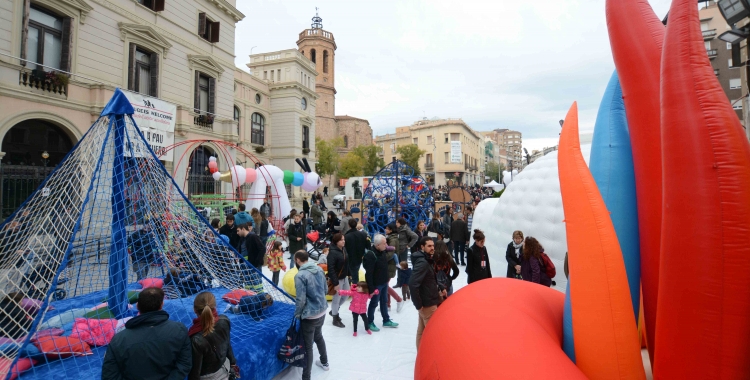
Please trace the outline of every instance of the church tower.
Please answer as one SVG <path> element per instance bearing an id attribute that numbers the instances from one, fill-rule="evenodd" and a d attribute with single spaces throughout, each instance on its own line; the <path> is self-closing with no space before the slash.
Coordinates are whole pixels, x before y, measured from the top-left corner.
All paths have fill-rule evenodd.
<path id="1" fill-rule="evenodd" d="M 318 15 L 316 7 L 316 15 L 312 19 L 311 28 L 300 32 L 297 44 L 299 51 L 306 57 L 315 63 L 316 70 L 318 74 L 316 78 L 316 92 L 319 97 L 316 104 L 316 120 L 315 124 L 316 136 L 328 141 L 338 136 L 335 116 L 335 97 L 336 93 L 335 86 L 335 56 L 336 44 L 332 33 L 323 30 L 322 19 Z"/>

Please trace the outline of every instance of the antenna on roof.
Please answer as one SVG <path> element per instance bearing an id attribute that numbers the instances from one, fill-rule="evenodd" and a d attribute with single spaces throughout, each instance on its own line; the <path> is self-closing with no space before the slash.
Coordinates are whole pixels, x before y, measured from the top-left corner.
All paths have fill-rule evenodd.
<path id="1" fill-rule="evenodd" d="M 318 14 L 318 7 L 316 7 L 316 13 L 315 17 L 312 18 L 313 23 L 311 24 L 311 28 L 314 29 L 322 29 L 323 27 L 322 23 L 322 19 Z"/>

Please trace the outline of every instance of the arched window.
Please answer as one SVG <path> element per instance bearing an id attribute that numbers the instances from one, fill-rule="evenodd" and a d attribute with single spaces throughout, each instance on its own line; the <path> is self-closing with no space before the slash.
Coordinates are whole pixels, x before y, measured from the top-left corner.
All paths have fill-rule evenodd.
<path id="1" fill-rule="evenodd" d="M 344 135 L 346 136 L 343 136 L 344 143 L 344 147 L 347 148 L 348 148 L 348 136 Z"/>
<path id="2" fill-rule="evenodd" d="M 251 142 L 254 144 L 264 145 L 264 131 L 265 119 L 261 114 L 257 113 L 252 113 Z"/>
<path id="3" fill-rule="evenodd" d="M 206 146 L 198 146 L 191 154 L 189 159 L 188 178 L 188 195 L 211 194 L 215 194 L 220 188 L 216 183 L 211 174 L 208 167 L 209 160 L 211 156 L 219 158 L 213 150 Z"/>
<path id="4" fill-rule="evenodd" d="M 316 50 L 312 48 L 310 52 L 311 54 L 310 58 L 312 62 L 316 63 Z"/>
<path id="5" fill-rule="evenodd" d="M 240 119 L 240 111 L 238 107 L 236 106 L 234 106 L 234 113 L 233 117 L 235 121 L 239 121 Z"/>
<path id="6" fill-rule="evenodd" d="M 326 50 L 324 50 L 323 55 L 323 71 L 324 73 L 328 73 L 328 51 Z"/>

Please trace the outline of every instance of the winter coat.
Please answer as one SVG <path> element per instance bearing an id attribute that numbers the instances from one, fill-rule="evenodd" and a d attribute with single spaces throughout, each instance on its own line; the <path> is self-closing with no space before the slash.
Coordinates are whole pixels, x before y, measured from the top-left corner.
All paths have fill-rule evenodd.
<path id="1" fill-rule="evenodd" d="M 444 238 L 449 239 L 450 239 L 451 233 L 451 226 L 454 220 L 452 214 L 450 215 L 446 212 L 442 219 Z"/>
<path id="2" fill-rule="evenodd" d="M 266 252 L 266 248 L 259 237 L 254 232 L 250 232 L 245 238 L 245 241 L 244 241 L 247 252 L 247 258 L 250 263 L 255 267 L 259 269 L 263 266 L 263 258 Z"/>
<path id="3" fill-rule="evenodd" d="M 451 259 L 451 266 L 443 268 L 438 267 L 438 265 L 435 265 L 436 277 L 438 271 L 443 271 L 449 281 L 445 285 L 446 290 L 452 286 L 452 281 L 456 279 L 460 273 L 460 270 L 457 264 Z"/>
<path id="4" fill-rule="evenodd" d="M 240 225 L 248 223 L 254 226 L 254 221 L 250 214 L 246 211 L 241 211 L 234 215 L 235 219 L 235 225 L 239 226 Z"/>
<path id="5" fill-rule="evenodd" d="M 466 272 L 468 275 L 468 283 L 470 284 L 473 282 L 492 277 L 491 272 L 490 263 L 486 247 L 480 247 L 476 244 L 473 244 L 468 251 Z M 482 262 L 484 261 L 485 265 L 486 266 L 482 267 Z"/>
<path id="6" fill-rule="evenodd" d="M 389 283 L 390 278 L 388 274 L 387 252 L 375 250 L 369 251 L 364 255 L 363 266 L 365 270 L 365 278 L 370 292 L 372 293 L 376 288 L 378 286 Z"/>
<path id="7" fill-rule="evenodd" d="M 397 252 L 399 256 L 399 261 L 407 261 L 407 248 L 411 247 L 417 243 L 418 239 L 417 234 L 412 231 L 407 225 L 403 225 L 398 228 L 398 233 L 399 243 Z"/>
<path id="8" fill-rule="evenodd" d="M 260 206 L 259 212 L 264 215 L 265 215 L 267 219 L 271 214 L 271 205 L 267 202 Z"/>
<path id="9" fill-rule="evenodd" d="M 420 251 L 412 252 L 411 258 L 413 265 L 413 271 L 409 283 L 412 302 L 417 310 L 423 307 L 428 307 L 437 305 L 441 303 L 441 298 L 439 292 L 436 275 L 434 268 L 434 263 L 431 257 L 428 258 L 424 252 Z"/>
<path id="10" fill-rule="evenodd" d="M 302 223 L 296 223 L 292 222 L 287 232 L 287 236 L 289 240 L 289 249 L 290 254 L 295 255 L 293 254 L 300 250 L 305 250 L 306 244 L 306 240 L 305 231 L 304 227 Z M 297 241 L 297 238 L 301 238 L 301 240 Z"/>
<path id="11" fill-rule="evenodd" d="M 157 250 L 157 245 L 152 232 L 141 229 L 132 233 L 127 239 L 127 243 L 130 248 L 131 258 L 132 262 L 140 262 L 151 263 L 154 259 L 154 255 L 153 251 Z"/>
<path id="12" fill-rule="evenodd" d="M 305 217 L 309 217 L 310 209 L 310 203 L 306 200 L 308 199 L 304 199 L 303 202 L 303 212 L 305 215 Z"/>
<path id="13" fill-rule="evenodd" d="M 340 232 L 345 235 L 350 229 L 348 222 L 353 218 L 350 216 L 345 216 L 341 218 L 340 225 Z"/>
<path id="14" fill-rule="evenodd" d="M 340 222 L 338 218 L 334 217 L 335 218 L 328 219 L 326 223 L 326 232 L 331 236 L 335 235 L 334 234 L 339 232 L 340 226 Z"/>
<path id="15" fill-rule="evenodd" d="M 300 267 L 298 272 L 294 279 L 296 294 L 296 299 L 294 317 L 304 319 L 318 315 L 325 312 L 328 306 L 326 295 L 328 289 L 325 275 L 323 271 L 314 261 L 310 260 Z"/>
<path id="16" fill-rule="evenodd" d="M 126 329 L 116 334 L 108 345 L 102 366 L 102 379 L 159 379 L 182 380 L 187 376 L 193 366 L 192 355 L 192 345 L 187 333 L 187 328 L 183 323 L 169 320 L 169 315 L 166 311 L 161 310 L 142 314 L 131 319 L 125 324 Z"/>
<path id="17" fill-rule="evenodd" d="M 345 247 L 342 251 L 337 245 L 331 245 L 327 258 L 328 271 L 327 275 L 333 285 L 335 286 L 339 285 L 339 281 L 344 279 L 349 276 L 349 260 Z"/>
<path id="18" fill-rule="evenodd" d="M 371 243 L 366 233 L 355 229 L 350 229 L 345 235 L 345 246 L 347 253 L 351 256 L 351 260 L 357 263 L 361 263 L 367 249 L 371 249 Z"/>
<path id="19" fill-rule="evenodd" d="M 508 264 L 507 273 L 507 278 L 515 278 L 516 272 L 515 265 L 521 265 L 521 260 L 523 256 L 523 247 L 519 247 L 519 255 L 516 257 L 515 248 L 512 242 L 508 244 L 506 251 L 506 260 Z"/>
<path id="20" fill-rule="evenodd" d="M 199 380 L 201 375 L 213 374 L 217 371 L 221 371 L 225 361 L 228 357 L 231 365 L 235 365 L 236 362 L 230 341 L 230 333 L 231 327 L 230 320 L 224 315 L 220 315 L 214 326 L 214 331 L 206 336 L 201 333 L 196 333 L 191 337 L 192 349 L 192 357 L 193 367 L 188 376 L 188 380 Z"/>
<path id="21" fill-rule="evenodd" d="M 239 248 L 239 244 L 241 239 L 237 232 L 237 225 L 236 223 L 231 226 L 227 224 L 224 225 L 219 229 L 219 233 L 228 237 L 230 245 L 236 249 Z"/>
<path id="22" fill-rule="evenodd" d="M 280 249 L 278 250 L 273 250 L 268 254 L 267 263 L 268 269 L 272 272 L 277 272 L 283 269 L 286 272 L 286 267 L 285 263 L 283 259 L 283 253 Z"/>
<path id="23" fill-rule="evenodd" d="M 395 251 L 391 252 L 387 251 L 388 268 L 388 272 L 389 278 L 394 278 L 396 275 L 397 265 L 402 260 L 398 257 L 394 260 L 393 258 L 399 250 L 399 237 L 398 233 L 391 233 L 386 237 L 388 245 L 394 247 Z"/>
<path id="24" fill-rule="evenodd" d="M 312 216 L 314 227 L 323 223 L 323 217 L 326 215 L 321 210 L 319 205 L 315 204 L 314 203 L 311 209 L 311 218 Z"/>
<path id="25" fill-rule="evenodd" d="M 551 285 L 551 281 L 545 272 L 542 263 L 542 258 L 537 258 L 531 257 L 527 260 L 522 259 L 521 264 L 521 275 L 523 280 L 544 285 L 549 287 Z"/>
<path id="26" fill-rule="evenodd" d="M 451 224 L 450 233 L 450 240 L 456 242 L 467 242 L 470 240 L 470 236 L 468 228 L 468 224 L 462 219 L 457 219 Z"/>
<path id="27" fill-rule="evenodd" d="M 399 268 L 397 272 L 398 272 L 397 285 L 406 285 L 408 286 L 412 273 L 412 268 L 402 269 Z"/>
<path id="28" fill-rule="evenodd" d="M 366 293 L 362 293 L 356 290 L 358 288 L 354 285 L 351 290 L 339 290 L 339 295 L 346 296 L 351 296 L 352 300 L 349 309 L 351 311 L 358 314 L 367 314 L 368 300 L 380 293 L 377 289 L 371 294 Z"/>

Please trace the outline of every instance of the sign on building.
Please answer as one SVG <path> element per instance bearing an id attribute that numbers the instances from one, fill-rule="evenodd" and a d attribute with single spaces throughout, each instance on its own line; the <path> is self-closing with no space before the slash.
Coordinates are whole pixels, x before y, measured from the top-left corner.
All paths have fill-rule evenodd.
<path id="1" fill-rule="evenodd" d="M 123 91 L 126 96 L 135 110 L 133 118 L 149 145 L 159 159 L 163 161 L 173 161 L 174 150 L 170 150 L 165 153 L 166 148 L 174 144 L 174 131 L 176 120 L 176 105 L 162 100 L 127 91 Z M 146 153 L 135 152 L 137 156 L 145 155 Z"/>
<path id="2" fill-rule="evenodd" d="M 451 141 L 450 162 L 453 163 L 461 163 L 463 158 L 462 155 L 461 142 L 459 141 Z"/>

